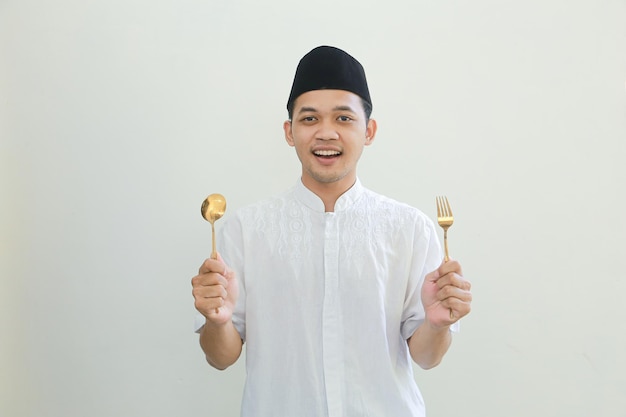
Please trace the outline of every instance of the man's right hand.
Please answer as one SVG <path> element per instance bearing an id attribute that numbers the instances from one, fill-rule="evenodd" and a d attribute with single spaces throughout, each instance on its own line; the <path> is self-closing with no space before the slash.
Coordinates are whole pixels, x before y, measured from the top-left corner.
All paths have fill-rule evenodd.
<path id="1" fill-rule="evenodd" d="M 231 321 L 238 294 L 238 283 L 235 277 L 234 271 L 227 266 L 219 254 L 217 259 L 206 259 L 199 269 L 199 274 L 192 278 L 192 292 L 195 302 L 195 308 L 207 318 L 207 324 L 223 325 Z"/>

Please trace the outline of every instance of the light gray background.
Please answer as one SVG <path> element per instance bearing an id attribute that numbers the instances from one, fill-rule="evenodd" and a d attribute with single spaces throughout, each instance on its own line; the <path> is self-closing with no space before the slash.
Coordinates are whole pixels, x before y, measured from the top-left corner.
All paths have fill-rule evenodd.
<path id="1" fill-rule="evenodd" d="M 626 402 L 626 349 L 624 299 L 626 140 L 626 2 L 617 0 L 437 1 L 320 0 L 316 2 L 181 0 L 0 0 L 0 164 L 1 170 L 0 415 L 10 417 L 237 416 L 244 376 L 243 361 L 223 373 L 207 367 L 192 330 L 193 315 L 190 280 L 210 250 L 210 226 L 200 218 L 200 203 L 211 192 L 222 192 L 229 201 L 228 215 L 238 207 L 291 186 L 300 174 L 296 155 L 283 140 L 284 106 L 298 59 L 320 43 L 340 46 L 355 55 L 367 69 L 380 134 L 362 158 L 360 177 L 368 187 L 418 207 L 435 217 L 434 196 L 446 193 L 457 217 L 450 234 L 451 250 L 474 285 L 474 309 L 441 367 L 416 374 L 431 416 L 625 416 Z"/>

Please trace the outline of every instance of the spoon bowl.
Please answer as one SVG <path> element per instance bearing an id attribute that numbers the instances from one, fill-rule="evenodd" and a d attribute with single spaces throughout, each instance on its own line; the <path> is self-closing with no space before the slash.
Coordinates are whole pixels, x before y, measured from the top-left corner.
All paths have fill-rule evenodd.
<path id="1" fill-rule="evenodd" d="M 224 215 L 226 208 L 226 200 L 223 195 L 215 193 L 208 196 L 203 202 L 201 208 L 201 215 L 211 224 L 212 230 L 212 246 L 211 259 L 217 259 L 215 236 L 215 230 L 214 223 Z"/>

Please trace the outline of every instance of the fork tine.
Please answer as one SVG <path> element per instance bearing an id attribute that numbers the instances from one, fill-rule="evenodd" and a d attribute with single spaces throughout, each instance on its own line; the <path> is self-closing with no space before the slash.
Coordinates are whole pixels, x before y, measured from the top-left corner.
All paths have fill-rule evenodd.
<path id="1" fill-rule="evenodd" d="M 446 215 L 450 217 L 454 216 L 453 215 L 451 209 L 451 208 L 447 199 L 447 197 L 444 197 L 445 201 L 445 202 L 447 213 Z"/>

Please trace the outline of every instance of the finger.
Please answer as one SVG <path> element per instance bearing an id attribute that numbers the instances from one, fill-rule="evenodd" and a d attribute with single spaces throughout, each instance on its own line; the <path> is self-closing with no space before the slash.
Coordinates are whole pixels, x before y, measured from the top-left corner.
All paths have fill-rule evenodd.
<path id="1" fill-rule="evenodd" d="M 460 263 L 457 261 L 453 259 L 449 259 L 447 262 L 443 262 L 438 269 L 440 277 L 441 276 L 443 276 L 449 273 L 454 272 L 458 274 L 459 275 L 463 275 L 462 269 Z"/>
<path id="2" fill-rule="evenodd" d="M 457 268 L 460 272 L 460 266 L 457 261 L 451 259 L 447 263 L 446 261 L 442 261 L 438 268 L 427 274 L 426 279 L 427 281 L 436 282 L 440 280 L 450 273 L 454 272 L 455 273 L 457 272 Z M 462 276 L 462 271 L 458 274 Z"/>
<path id="3" fill-rule="evenodd" d="M 207 258 L 202 264 L 199 269 L 199 274 L 206 274 L 212 272 L 214 272 L 215 267 L 218 261 L 210 258 Z"/>
<path id="4" fill-rule="evenodd" d="M 192 287 L 204 287 L 208 286 L 219 285 L 224 287 L 228 287 L 228 279 L 221 275 L 217 273 L 209 272 L 210 273 L 201 274 L 196 276 L 191 279 Z"/>
<path id="5" fill-rule="evenodd" d="M 210 258 L 206 259 L 200 267 L 198 272 L 201 274 L 205 273 L 214 272 L 220 273 L 224 271 L 225 265 L 220 255 L 218 253 L 218 259 L 214 259 Z"/>
<path id="6" fill-rule="evenodd" d="M 213 297 L 215 298 L 201 299 L 196 299 L 194 305 L 197 310 L 206 317 L 210 315 L 214 315 L 220 313 L 217 310 L 225 305 L 225 300 L 219 297 Z"/>
<path id="7" fill-rule="evenodd" d="M 438 300 L 442 302 L 446 300 L 453 299 L 457 299 L 463 302 L 472 302 L 472 296 L 471 292 L 467 291 L 452 285 L 448 285 L 438 290 L 436 295 Z"/>
<path id="8" fill-rule="evenodd" d="M 194 298 L 194 304 L 196 309 L 206 317 L 208 318 L 211 312 L 219 313 L 216 310 L 225 305 L 228 294 L 224 287 L 216 285 L 217 286 L 205 287 L 197 287 L 192 290 L 192 294 Z"/>
<path id="9" fill-rule="evenodd" d="M 451 285 L 445 285 L 445 286 L 439 289 L 436 294 L 437 299 L 441 302 L 448 300 L 449 298 L 456 297 L 461 290 Z"/>
<path id="10" fill-rule="evenodd" d="M 194 287 L 192 290 L 192 295 L 196 299 L 221 298 L 226 299 L 228 293 L 225 287 L 221 285 L 214 285 L 212 286 L 204 286 Z"/>
<path id="11" fill-rule="evenodd" d="M 463 290 L 467 291 L 471 290 L 471 283 L 462 276 L 455 273 L 449 273 L 437 280 L 436 284 L 440 289 L 446 286 L 451 286 L 459 288 Z"/>
<path id="12" fill-rule="evenodd" d="M 457 320 L 465 316 L 470 313 L 471 309 L 471 304 L 468 302 L 464 302 L 456 298 L 452 298 L 441 304 L 448 308 L 451 312 L 450 318 Z"/>

